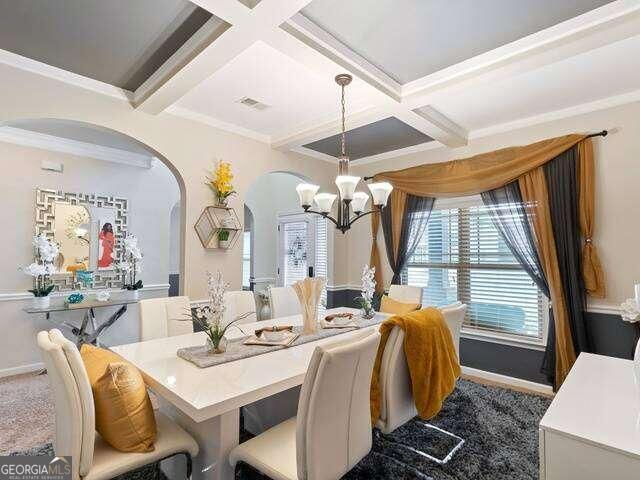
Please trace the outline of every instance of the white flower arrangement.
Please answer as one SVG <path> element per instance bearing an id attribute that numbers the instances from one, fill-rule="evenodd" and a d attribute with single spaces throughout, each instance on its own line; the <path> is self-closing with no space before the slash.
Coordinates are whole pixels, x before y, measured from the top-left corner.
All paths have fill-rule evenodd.
<path id="1" fill-rule="evenodd" d="M 362 281 L 361 292 L 361 296 L 356 298 L 356 301 L 363 311 L 363 315 L 366 318 L 370 318 L 374 315 L 373 306 L 373 299 L 376 285 L 375 276 L 375 267 L 370 268 L 368 264 L 365 264 L 363 268 L 361 280 Z"/>
<path id="2" fill-rule="evenodd" d="M 35 249 L 36 261 L 21 269 L 24 273 L 32 277 L 34 282 L 34 288 L 29 291 L 36 297 L 47 297 L 55 287 L 51 282 L 50 278 L 56 271 L 54 263 L 59 254 L 59 246 L 53 241 L 48 239 L 46 234 L 42 233 L 33 237 L 32 243 Z"/>
<path id="3" fill-rule="evenodd" d="M 224 325 L 224 314 L 226 310 L 226 306 L 224 297 L 229 284 L 225 282 L 221 272 L 217 271 L 215 275 L 207 271 L 207 288 L 209 297 L 209 301 L 207 305 L 195 309 L 188 314 L 188 319 L 192 320 L 201 327 L 207 336 L 208 342 L 213 353 L 221 353 L 226 349 L 222 343 L 225 333 L 231 326 L 235 326 L 241 330 L 237 325 L 232 325 L 236 322 L 256 312 L 248 312 L 237 317 Z"/>
<path id="4" fill-rule="evenodd" d="M 640 309 L 635 299 L 628 299 L 620 305 L 621 309 L 621 315 L 623 320 L 630 323 L 635 323 L 640 321 Z"/>
<path id="5" fill-rule="evenodd" d="M 136 279 L 137 275 L 142 272 L 142 261 L 143 255 L 138 244 L 138 239 L 135 235 L 129 234 L 123 240 L 123 249 L 122 260 L 116 263 L 116 267 L 123 277 L 123 289 L 136 291 L 143 288 L 142 280 Z"/>

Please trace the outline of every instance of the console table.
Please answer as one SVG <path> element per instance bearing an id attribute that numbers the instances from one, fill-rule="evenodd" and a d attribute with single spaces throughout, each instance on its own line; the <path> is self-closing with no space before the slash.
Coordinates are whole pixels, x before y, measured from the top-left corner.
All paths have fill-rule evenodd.
<path id="1" fill-rule="evenodd" d="M 539 437 L 540 449 L 540 480 L 624 480 L 640 478 L 640 372 L 636 371 L 633 361 L 597 355 L 582 352 L 540 423 Z"/>
<path id="2" fill-rule="evenodd" d="M 137 299 L 116 298 L 105 301 L 99 301 L 89 298 L 85 298 L 82 302 L 74 304 L 64 302 L 56 303 L 50 305 L 42 308 L 30 306 L 23 309 L 26 312 L 32 314 L 44 314 L 47 320 L 51 320 L 55 323 L 62 326 L 68 327 L 75 336 L 78 347 L 84 343 L 98 343 L 98 339 L 100 334 L 116 322 L 127 310 L 127 306 L 131 304 L 138 303 Z M 79 328 L 66 321 L 57 322 L 51 318 L 51 314 L 56 313 L 64 313 L 74 311 L 84 311 L 85 315 Z M 98 325 L 95 316 L 95 309 L 116 306 L 121 307 L 115 312 L 104 322 Z M 86 328 L 91 324 L 91 332 Z"/>

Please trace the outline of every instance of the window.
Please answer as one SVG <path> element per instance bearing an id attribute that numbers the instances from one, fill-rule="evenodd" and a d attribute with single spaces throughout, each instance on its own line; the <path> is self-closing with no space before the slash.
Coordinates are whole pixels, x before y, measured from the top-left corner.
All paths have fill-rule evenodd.
<path id="1" fill-rule="evenodd" d="M 307 238 L 308 232 L 308 225 L 306 221 L 288 221 L 283 224 L 283 251 L 284 255 L 283 286 L 291 286 L 296 282 L 305 278 L 308 273 L 308 258 L 307 260 L 308 246 Z"/>
<path id="2" fill-rule="evenodd" d="M 427 227 L 414 253 L 410 258 L 402 274 L 403 283 L 423 287 L 423 305 L 445 305 L 459 300 L 469 305 L 463 331 L 494 336 L 503 336 L 534 343 L 543 343 L 546 299 L 526 272 L 519 264 L 494 226 L 487 208 L 476 202 L 456 208 L 433 209 Z"/>
<path id="3" fill-rule="evenodd" d="M 251 231 L 243 231 L 243 245 L 242 268 L 242 284 L 243 290 L 250 290 L 251 263 Z"/>

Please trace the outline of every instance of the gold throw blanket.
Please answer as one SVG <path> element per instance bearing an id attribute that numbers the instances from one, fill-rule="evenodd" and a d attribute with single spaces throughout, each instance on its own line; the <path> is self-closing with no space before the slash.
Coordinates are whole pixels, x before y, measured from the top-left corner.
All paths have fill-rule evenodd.
<path id="1" fill-rule="evenodd" d="M 430 419 L 439 412 L 444 401 L 453 390 L 461 371 L 451 334 L 441 311 L 436 308 L 430 307 L 425 309 L 391 317 L 383 322 L 380 327 L 381 338 L 373 371 L 371 387 L 371 416 L 373 426 L 377 422 L 381 409 L 380 372 L 383 353 L 391 330 L 396 326 L 400 327 L 405 333 L 403 346 L 407 361 L 414 399 L 418 414 L 423 419 Z"/>

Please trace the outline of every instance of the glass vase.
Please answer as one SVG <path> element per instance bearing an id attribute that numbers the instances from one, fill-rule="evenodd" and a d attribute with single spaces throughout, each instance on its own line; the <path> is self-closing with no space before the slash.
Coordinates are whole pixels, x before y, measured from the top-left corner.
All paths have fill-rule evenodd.
<path id="1" fill-rule="evenodd" d="M 226 337 L 221 337 L 216 344 L 212 341 L 210 337 L 207 336 L 206 342 L 207 352 L 213 354 L 218 354 L 225 353 L 227 348 L 228 341 Z"/>

